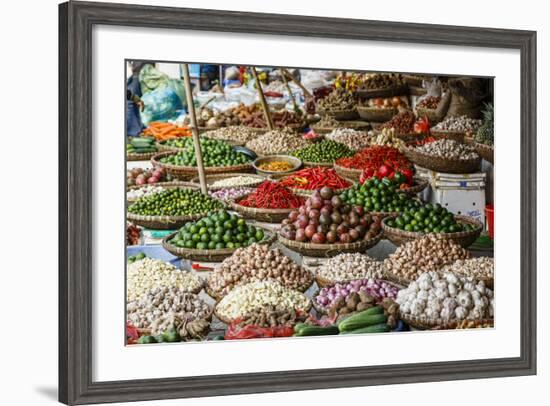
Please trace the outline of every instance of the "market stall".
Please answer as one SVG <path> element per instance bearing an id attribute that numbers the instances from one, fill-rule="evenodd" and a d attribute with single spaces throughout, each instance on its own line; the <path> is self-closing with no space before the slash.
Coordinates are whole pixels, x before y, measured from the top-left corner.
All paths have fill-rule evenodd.
<path id="1" fill-rule="evenodd" d="M 397 73 L 319 73 L 320 87 L 311 89 L 285 69 L 246 68 L 251 82 L 206 95 L 193 90 L 184 68 L 187 111 L 164 121 L 150 121 L 140 136 L 128 138 L 127 197 L 127 343 L 151 344 L 161 342 L 350 334 L 387 333 L 411 330 L 492 327 L 494 297 L 493 232 L 486 227 L 485 204 L 495 209 L 487 174 L 492 172 L 493 108 L 491 102 L 469 106 L 465 115 L 448 115 L 452 88 L 445 78 L 411 82 Z M 466 111 L 454 98 L 453 111 Z"/>

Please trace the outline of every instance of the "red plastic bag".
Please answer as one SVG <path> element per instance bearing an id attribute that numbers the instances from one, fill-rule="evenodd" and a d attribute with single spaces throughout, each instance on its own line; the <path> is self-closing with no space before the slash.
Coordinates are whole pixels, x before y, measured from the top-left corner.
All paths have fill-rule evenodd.
<path id="1" fill-rule="evenodd" d="M 242 327 L 238 326 L 239 321 L 235 321 L 229 325 L 224 337 L 226 340 L 239 339 L 264 338 L 279 337 L 287 337 L 292 336 L 294 332 L 292 327 L 288 326 L 279 326 L 267 328 L 256 326 L 258 325 L 249 325 Z"/>

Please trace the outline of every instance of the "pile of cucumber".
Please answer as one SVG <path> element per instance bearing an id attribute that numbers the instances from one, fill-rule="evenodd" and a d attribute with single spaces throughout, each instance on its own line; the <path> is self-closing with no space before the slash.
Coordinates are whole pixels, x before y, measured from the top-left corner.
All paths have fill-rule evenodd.
<path id="1" fill-rule="evenodd" d="M 134 137 L 126 144 L 126 150 L 127 154 L 138 154 L 158 152 L 155 143 L 155 139 L 151 137 Z"/>
<path id="2" fill-rule="evenodd" d="M 324 327 L 303 323 L 296 324 L 294 328 L 294 336 L 298 337 L 303 336 L 315 336 L 326 335 L 349 334 L 381 333 L 390 331 L 390 327 L 387 323 L 387 317 L 384 312 L 384 309 L 380 306 L 375 306 L 368 309 L 352 315 L 342 320 L 336 324 Z"/>

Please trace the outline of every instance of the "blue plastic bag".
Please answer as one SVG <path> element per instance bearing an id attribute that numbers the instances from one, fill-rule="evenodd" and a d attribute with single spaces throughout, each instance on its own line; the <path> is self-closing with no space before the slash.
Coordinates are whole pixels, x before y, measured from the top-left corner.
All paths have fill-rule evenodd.
<path id="1" fill-rule="evenodd" d="M 146 125 L 153 121 L 168 121 L 168 120 L 177 118 L 179 112 L 183 107 L 181 100 L 175 91 L 168 87 L 163 86 L 144 94 L 141 98 L 144 104 L 144 109 L 141 113 L 141 120 Z"/>

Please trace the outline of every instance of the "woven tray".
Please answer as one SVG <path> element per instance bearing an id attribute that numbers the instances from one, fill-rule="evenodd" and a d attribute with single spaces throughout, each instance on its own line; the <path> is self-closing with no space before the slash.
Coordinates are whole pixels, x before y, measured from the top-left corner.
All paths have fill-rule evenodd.
<path id="1" fill-rule="evenodd" d="M 367 130 L 371 127 L 369 123 L 364 121 L 354 120 L 348 121 L 341 121 L 341 126 L 337 127 L 321 127 L 314 125 L 311 127 L 316 133 L 321 134 L 327 134 L 331 132 L 336 129 L 347 128 L 357 130 Z"/>
<path id="2" fill-rule="evenodd" d="M 383 234 L 381 231 L 378 235 L 371 239 L 367 240 L 363 240 L 351 243 L 324 244 L 302 243 L 287 239 L 278 234 L 278 241 L 291 250 L 299 253 L 305 256 L 316 257 L 332 257 L 342 253 L 347 253 L 364 252 L 378 243 L 381 239 Z"/>
<path id="3" fill-rule="evenodd" d="M 438 238 L 452 240 L 463 247 L 466 248 L 475 242 L 479 236 L 483 228 L 483 224 L 477 220 L 471 217 L 458 215 L 454 215 L 457 222 L 470 224 L 476 226 L 475 230 L 450 233 L 432 233 Z M 413 240 L 420 238 L 426 234 L 423 232 L 412 232 L 390 227 L 386 223 L 389 219 L 387 218 L 382 221 L 382 229 L 386 238 L 396 245 L 401 245 Z"/>
<path id="4" fill-rule="evenodd" d="M 162 240 L 162 247 L 175 256 L 195 261 L 212 262 L 220 262 L 224 259 L 232 255 L 238 248 L 208 249 L 203 250 L 197 249 L 182 248 L 171 245 L 168 241 L 177 234 L 177 231 L 170 234 Z M 258 243 L 260 244 L 271 244 L 276 238 L 273 232 L 265 228 L 256 226 L 257 228 L 261 228 L 264 232 L 264 239 Z"/>
<path id="5" fill-rule="evenodd" d="M 464 142 L 464 139 L 467 133 L 455 131 L 440 130 L 430 129 L 430 135 L 434 137 L 435 138 L 445 138 L 454 140 L 458 142 Z"/>
<path id="6" fill-rule="evenodd" d="M 402 313 L 400 311 L 400 319 L 412 327 L 421 330 L 428 330 L 435 329 L 439 330 L 448 329 L 456 329 L 460 321 L 455 319 L 451 320 L 435 319 L 430 319 L 426 317 L 420 317 Z M 494 323 L 494 319 L 482 319 L 478 322 Z"/>
<path id="7" fill-rule="evenodd" d="M 353 108 L 355 109 L 343 110 L 317 110 L 317 112 L 321 115 L 325 115 L 334 117 L 335 119 L 339 121 L 343 121 L 354 120 L 359 117 L 358 114 L 357 109 Z"/>
<path id="8" fill-rule="evenodd" d="M 398 112 L 397 108 L 391 107 L 384 107 L 380 108 L 378 107 L 358 106 L 357 110 L 360 117 L 365 120 L 377 122 L 385 122 L 390 120 Z"/>
<path id="9" fill-rule="evenodd" d="M 227 186 L 211 186 L 215 181 L 240 176 L 244 176 L 258 179 L 254 184 L 243 186 L 237 186 L 240 187 L 248 187 L 252 188 L 256 187 L 266 180 L 266 178 L 262 176 L 254 174 L 248 173 L 230 173 L 226 174 L 218 174 L 206 175 L 207 190 L 214 191 L 222 189 L 227 188 Z M 189 181 L 197 187 L 201 184 L 198 176 L 193 178 Z"/>
<path id="10" fill-rule="evenodd" d="M 126 160 L 129 161 L 148 161 L 155 155 L 159 153 L 157 152 L 152 152 L 150 153 L 132 153 L 126 154 Z"/>
<path id="11" fill-rule="evenodd" d="M 217 303 L 214 309 L 214 314 L 219 320 L 228 325 L 229 325 L 233 320 L 230 319 L 222 315 L 221 316 L 217 310 L 218 304 L 219 303 Z M 310 299 L 308 307 L 305 309 L 299 311 L 301 311 L 306 315 L 309 313 L 312 307 L 312 300 Z"/>
<path id="12" fill-rule="evenodd" d="M 403 95 L 407 93 L 408 88 L 406 84 L 401 85 L 396 85 L 384 88 L 374 89 L 360 89 L 354 91 L 355 96 L 361 98 L 377 98 L 379 97 L 384 98 Z"/>
<path id="13" fill-rule="evenodd" d="M 258 208 L 242 206 L 235 201 L 235 199 L 232 199 L 227 201 L 231 208 L 245 218 L 254 220 L 262 222 L 273 223 L 281 223 L 286 217 L 287 219 L 289 213 L 294 210 L 297 210 L 297 208 L 288 208 L 274 209 Z M 249 195 L 246 195 L 239 198 L 239 200 L 246 198 Z"/>
<path id="14" fill-rule="evenodd" d="M 173 230 L 182 227 L 187 222 L 199 219 L 208 213 L 203 213 L 185 216 L 151 216 L 139 215 L 128 212 L 127 215 L 127 220 L 132 222 L 136 225 L 155 230 Z"/>
<path id="15" fill-rule="evenodd" d="M 427 187 L 429 183 L 428 180 L 422 178 L 416 177 L 414 177 L 414 182 L 413 186 L 411 186 L 405 189 L 401 189 L 401 191 L 406 193 L 410 195 L 415 195 L 421 192 Z"/>
<path id="16" fill-rule="evenodd" d="M 428 169 L 439 172 L 450 173 L 458 173 L 460 174 L 478 172 L 481 162 L 481 158 L 479 155 L 477 158 L 465 160 L 451 159 L 438 157 L 418 151 L 416 148 L 408 147 L 404 148 L 404 152 L 408 159 L 419 166 Z"/>
<path id="17" fill-rule="evenodd" d="M 303 166 L 307 168 L 316 167 L 329 167 L 329 168 L 333 167 L 334 163 L 324 162 L 310 162 L 304 161 L 303 164 Z"/>
<path id="18" fill-rule="evenodd" d="M 192 178 L 198 175 L 198 168 L 190 166 L 180 166 L 162 163 L 158 160 L 163 157 L 175 154 L 177 152 L 171 151 L 166 151 L 154 155 L 151 159 L 153 166 L 163 168 L 169 174 L 177 178 L 185 180 Z M 251 172 L 253 169 L 251 162 L 246 164 L 223 167 L 205 167 L 204 170 L 206 175 L 215 174 L 219 174 L 241 172 Z"/>
<path id="19" fill-rule="evenodd" d="M 159 182 L 152 184 L 138 185 L 128 186 L 127 191 L 139 189 L 148 186 L 152 186 L 161 187 L 165 189 L 171 189 L 179 187 L 188 188 L 198 190 L 199 186 L 196 184 L 189 182 L 181 182 L 177 181 L 175 182 Z M 137 199 L 126 198 L 128 203 L 134 203 Z"/>
<path id="20" fill-rule="evenodd" d="M 430 125 L 434 125 L 441 121 L 443 117 L 439 117 L 437 114 L 437 109 L 431 109 L 423 107 L 416 107 L 416 113 L 419 118 L 427 117 Z"/>
<path id="21" fill-rule="evenodd" d="M 484 159 L 492 164 L 494 163 L 494 146 L 492 146 L 476 142 L 472 137 L 464 137 L 464 142 L 468 144 L 473 146 L 475 148 L 477 153 Z"/>
<path id="22" fill-rule="evenodd" d="M 363 171 L 364 170 L 358 169 L 346 168 L 335 163 L 333 166 L 337 174 L 342 177 L 353 180 L 353 181 L 358 182 Z"/>

